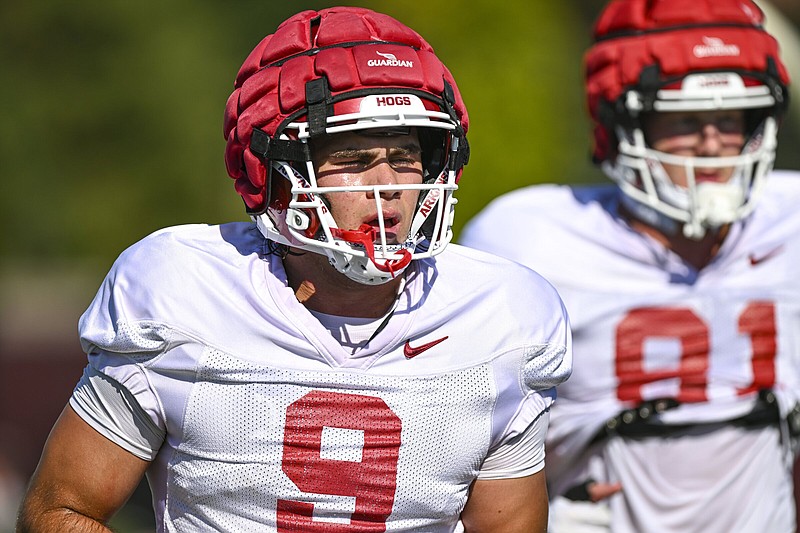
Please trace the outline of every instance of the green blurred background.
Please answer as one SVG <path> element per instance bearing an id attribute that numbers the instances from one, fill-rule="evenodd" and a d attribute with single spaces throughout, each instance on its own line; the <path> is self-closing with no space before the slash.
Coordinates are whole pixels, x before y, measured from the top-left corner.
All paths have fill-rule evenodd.
<path id="1" fill-rule="evenodd" d="M 299 10 L 327 7 L 337 2 L 313 2 L 178 0 L 171 2 L 96 0 L 66 3 L 35 1 L 0 3 L 0 101 L 4 102 L 0 118 L 0 376 L 0 531 L 10 531 L 19 491 L 35 465 L 46 433 L 64 404 L 85 363 L 76 335 L 77 321 L 116 256 L 127 246 L 160 227 L 193 222 L 214 223 L 247 219 L 223 164 L 222 114 L 238 68 L 251 48 L 281 21 Z M 582 93 L 582 54 L 589 42 L 589 29 L 602 4 L 602 0 L 408 1 L 348 2 L 386 12 L 419 31 L 453 72 L 469 110 L 472 157 L 462 179 L 456 218 L 456 236 L 466 221 L 498 194 L 534 182 L 585 183 L 606 180 L 589 162 L 590 137 Z M 779 33 L 790 72 L 799 80 L 797 31 L 800 9 L 797 0 L 759 1 L 769 14 L 768 26 Z M 798 104 L 781 132 L 778 167 L 800 168 Z M 151 522 L 144 488 L 116 520 L 121 531 L 147 531 Z M 515 233 L 525 228 L 497 228 Z"/>

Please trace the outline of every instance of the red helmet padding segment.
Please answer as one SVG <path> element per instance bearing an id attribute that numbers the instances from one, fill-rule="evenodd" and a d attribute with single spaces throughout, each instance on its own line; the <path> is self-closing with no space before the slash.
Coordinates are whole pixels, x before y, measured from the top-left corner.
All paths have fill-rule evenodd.
<path id="1" fill-rule="evenodd" d="M 227 141 L 225 160 L 228 173 L 235 181 L 235 186 L 251 213 L 266 209 L 268 171 L 264 164 L 250 149 L 251 134 L 256 127 L 272 137 L 290 116 L 295 121 L 307 113 L 306 82 L 326 77 L 331 98 L 343 98 L 349 92 L 395 89 L 399 92 L 411 92 L 441 103 L 446 81 L 452 89 L 452 107 L 465 134 L 468 127 L 468 114 L 452 75 L 436 56 L 431 46 L 417 33 L 393 18 L 364 8 L 338 7 L 315 11 L 304 11 L 284 21 L 274 33 L 264 38 L 250 53 L 239 70 L 232 93 L 226 104 L 223 133 Z M 388 62 L 378 53 L 394 55 L 398 63 Z M 380 67 L 367 65 L 369 60 L 384 60 Z"/>
<path id="2" fill-rule="evenodd" d="M 627 90 L 639 87 L 643 70 L 654 65 L 658 66 L 659 80 L 664 85 L 693 73 L 732 71 L 763 84 L 771 82 L 786 87 L 789 83 L 788 72 L 780 60 L 778 42 L 763 29 L 764 15 L 760 8 L 750 0 L 617 0 L 610 3 L 597 20 L 594 27 L 595 44 L 588 50 L 584 58 L 588 109 L 594 124 L 594 160 L 603 161 L 610 157 L 616 138 L 604 113 L 613 108 Z M 715 39 L 729 50 L 739 50 L 735 53 L 715 53 L 707 38 Z"/>

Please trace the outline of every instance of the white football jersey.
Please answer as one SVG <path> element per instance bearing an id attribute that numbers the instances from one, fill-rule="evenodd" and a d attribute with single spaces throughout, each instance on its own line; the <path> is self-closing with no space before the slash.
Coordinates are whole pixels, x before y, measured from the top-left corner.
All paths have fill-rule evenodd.
<path id="1" fill-rule="evenodd" d="M 148 423 L 167 433 L 161 448 L 131 445 L 124 426 L 97 428 L 136 455 L 154 460 L 147 474 L 154 497 L 158 531 L 453 531 L 472 484 L 490 450 L 516 437 L 548 410 L 554 398 L 554 387 L 568 377 L 571 366 L 569 328 L 563 306 L 555 290 L 538 275 L 511 262 L 453 244 L 437 258 L 411 263 L 399 303 L 385 325 L 361 350 L 345 349 L 295 297 L 279 259 L 267 253 L 267 243 L 252 223 L 236 223 L 219 226 L 188 225 L 159 231 L 123 252 L 80 322 L 81 339 L 92 369 L 115 379 L 149 416 Z M 99 422 L 79 410 L 95 428 Z"/>
<path id="2" fill-rule="evenodd" d="M 791 458 L 785 433 L 777 425 L 756 430 L 724 424 L 751 411 L 760 389 L 774 389 L 784 417 L 800 398 L 800 173 L 773 172 L 757 210 L 746 221 L 735 224 L 714 261 L 699 272 L 652 239 L 631 229 L 618 215 L 619 192 L 615 186 L 574 187 L 550 185 L 525 187 L 495 200 L 465 227 L 460 243 L 508 257 L 536 270 L 557 287 L 567 307 L 573 332 L 574 370 L 570 380 L 558 388 L 559 400 L 552 413 L 547 452 L 547 472 L 553 496 L 591 476 L 600 481 L 621 482 L 624 491 L 610 498 L 612 531 L 663 532 L 793 531 L 794 515 L 790 470 Z M 587 449 L 589 443 L 610 418 L 647 400 L 674 398 L 681 404 L 654 417 L 663 424 L 706 424 L 689 436 L 639 439 L 614 437 Z"/>

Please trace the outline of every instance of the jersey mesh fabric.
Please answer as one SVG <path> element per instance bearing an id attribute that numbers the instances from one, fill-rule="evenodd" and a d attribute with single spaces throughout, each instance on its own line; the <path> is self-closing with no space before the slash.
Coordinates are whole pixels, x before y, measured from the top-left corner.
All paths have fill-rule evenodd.
<path id="1" fill-rule="evenodd" d="M 489 451 L 524 431 L 553 401 L 552 385 L 566 379 L 570 370 L 568 325 L 557 293 L 539 277 L 514 263 L 453 245 L 434 260 L 415 263 L 397 309 L 375 339 L 354 359 L 293 295 L 279 261 L 263 253 L 264 241 L 251 224 L 188 226 L 160 231 L 122 253 L 81 322 L 82 342 L 92 366 L 128 388 L 157 426 L 166 428 L 166 438 L 148 472 L 160 531 L 225 530 L 310 531 L 319 520 L 385 526 L 387 531 L 453 531 L 471 485 Z M 446 339 L 408 359 L 404 353 L 407 341 L 417 348 L 438 339 Z M 524 286 L 514 288 L 500 280 L 518 276 Z M 490 296 L 504 303 L 485 313 Z M 467 279 L 478 289 L 463 291 Z"/>
<path id="2" fill-rule="evenodd" d="M 768 178 L 760 205 L 747 220 L 734 226 L 715 260 L 699 272 L 657 242 L 631 230 L 617 215 L 619 191 L 613 187 L 534 186 L 518 190 L 496 200 L 463 229 L 462 242 L 518 261 L 540 272 L 557 287 L 569 311 L 574 338 L 574 373 L 558 390 L 559 399 L 552 409 L 546 468 L 552 496 L 593 477 L 599 481 L 622 482 L 625 490 L 611 498 L 613 532 L 653 531 L 662 532 L 790 531 L 795 520 L 790 470 L 791 458 L 785 439 L 779 441 L 777 426 L 751 429 L 728 427 L 724 423 L 752 410 L 760 388 L 772 388 L 785 415 L 800 397 L 800 329 L 800 291 L 795 270 L 800 257 L 800 215 L 795 206 L 800 200 L 800 174 L 775 171 Z M 709 435 L 681 435 L 640 439 L 616 437 L 588 447 L 607 420 L 647 399 L 677 398 L 682 404 L 656 417 L 663 424 L 702 424 L 699 430 Z M 497 227 L 526 227 L 526 232 L 511 239 L 498 239 Z"/>
<path id="3" fill-rule="evenodd" d="M 333 373 L 299 373 L 288 370 L 253 368 L 220 352 L 210 352 L 189 401 L 184 424 L 184 439 L 172 461 L 169 485 L 172 489 L 165 519 L 179 530 L 200 526 L 225 531 L 258 529 L 258 525 L 277 526 L 270 522 L 276 499 L 293 501 L 307 497 L 297 486 L 293 480 L 281 469 L 282 443 L 286 422 L 285 406 L 296 402 L 313 391 L 335 391 L 330 408 L 352 413 L 364 408 L 360 400 L 371 393 L 379 392 L 388 409 L 402 421 L 403 441 L 414 444 L 398 450 L 403 454 L 396 466 L 396 502 L 393 512 L 393 525 L 399 530 L 428 530 L 449 522 L 447 517 L 457 515 L 467 491 L 453 492 L 448 487 L 453 481 L 474 478 L 488 446 L 486 411 L 491 400 L 487 368 L 480 367 L 427 379 L 404 379 Z M 350 498 L 336 495 L 351 489 L 342 479 L 354 463 L 340 461 L 340 479 L 315 478 L 314 466 L 325 469 L 324 461 L 310 458 L 304 474 L 335 494 L 316 493 L 312 498 L 323 505 L 337 499 Z M 338 449 L 340 457 L 360 456 L 362 444 L 339 436 L 340 441 L 320 442 L 320 446 Z M 370 429 L 380 435 L 391 434 L 395 418 L 376 412 Z M 455 419 L 447 415 L 456 404 L 463 418 Z M 377 460 L 376 468 L 393 468 L 389 461 Z M 246 489 L 251 498 L 244 503 L 236 495 Z M 441 409 L 418 409 L 418 405 L 437 404 Z M 364 498 L 376 499 L 376 495 L 364 489 Z M 422 514 L 438 517 L 424 520 L 415 517 Z M 309 411 L 303 415 L 312 420 L 317 415 Z M 345 520 L 347 516 L 335 515 L 327 517 Z M 458 460 L 451 451 L 459 447 Z M 420 514 L 419 505 L 429 508 Z M 205 481 L 198 486 L 198 477 Z"/>

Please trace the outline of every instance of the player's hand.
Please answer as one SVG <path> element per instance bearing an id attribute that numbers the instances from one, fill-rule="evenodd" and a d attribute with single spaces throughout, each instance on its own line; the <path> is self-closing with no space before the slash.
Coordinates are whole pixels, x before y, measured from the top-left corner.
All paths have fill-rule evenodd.
<path id="1" fill-rule="evenodd" d="M 606 499 L 622 490 L 621 483 L 608 483 L 598 482 L 589 477 L 584 483 L 574 486 L 564 493 L 564 497 L 573 501 L 589 501 L 595 503 Z"/>
<path id="2" fill-rule="evenodd" d="M 601 501 L 621 491 L 623 486 L 619 482 L 613 483 L 605 483 L 589 481 L 586 488 L 590 501 L 595 502 Z"/>

